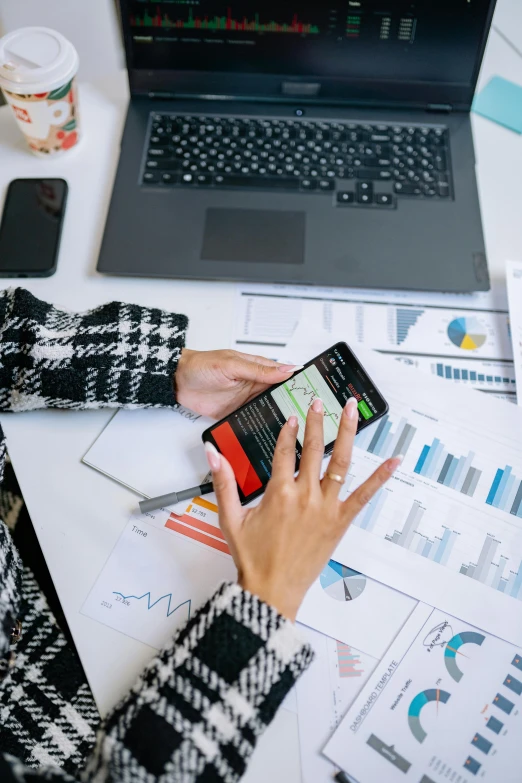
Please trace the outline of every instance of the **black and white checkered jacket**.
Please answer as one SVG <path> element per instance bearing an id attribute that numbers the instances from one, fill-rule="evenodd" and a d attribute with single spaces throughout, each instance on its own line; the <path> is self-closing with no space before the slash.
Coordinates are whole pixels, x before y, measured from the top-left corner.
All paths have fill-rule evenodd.
<path id="1" fill-rule="evenodd" d="M 27 783 L 38 780 L 102 783 L 235 782 L 242 776 L 260 733 L 269 724 L 282 700 L 313 656 L 292 623 L 278 615 L 276 611 L 235 584 L 224 584 L 148 666 L 126 698 L 117 706 L 94 736 L 97 715 L 84 677 L 75 682 L 73 657 L 30 572 L 25 570 L 6 524 L 0 521 L 0 737 L 9 736 L 9 748 L 0 746 L 0 782 Z M 173 378 L 187 328 L 187 318 L 137 306 L 112 303 L 80 315 L 66 313 L 36 299 L 23 289 L 0 292 L 0 411 L 22 411 L 52 406 L 69 408 L 170 406 L 174 404 Z M 6 450 L 3 435 L 0 441 L 0 470 L 2 479 Z"/>

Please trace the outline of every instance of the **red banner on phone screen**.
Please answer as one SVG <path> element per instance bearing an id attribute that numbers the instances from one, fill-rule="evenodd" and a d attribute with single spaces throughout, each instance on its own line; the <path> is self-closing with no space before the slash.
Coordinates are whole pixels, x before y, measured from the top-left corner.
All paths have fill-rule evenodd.
<path id="1" fill-rule="evenodd" d="M 230 463 L 233 469 L 238 485 L 246 497 L 262 487 L 262 484 L 239 440 L 228 422 L 224 422 L 212 431 L 212 435 L 222 453 Z"/>

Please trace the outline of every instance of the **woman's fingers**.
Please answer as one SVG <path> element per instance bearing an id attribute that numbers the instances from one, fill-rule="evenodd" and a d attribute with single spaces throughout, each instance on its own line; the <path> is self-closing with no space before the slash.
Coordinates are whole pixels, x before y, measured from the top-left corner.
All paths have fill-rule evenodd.
<path id="1" fill-rule="evenodd" d="M 351 462 L 353 443 L 357 431 L 358 417 L 357 400 L 352 396 L 347 402 L 342 414 L 337 437 L 331 459 L 326 472 L 340 477 L 344 480 L 348 471 Z M 322 481 L 323 493 L 327 499 L 333 496 L 338 497 L 340 489 L 340 482 L 330 478 L 326 474 Z"/>
<path id="2" fill-rule="evenodd" d="M 288 420 L 282 428 L 279 435 L 274 453 L 272 467 L 272 481 L 278 484 L 282 482 L 293 480 L 295 472 L 296 458 L 296 440 L 298 429 L 298 421 L 296 416 L 290 416 Z"/>
<path id="3" fill-rule="evenodd" d="M 403 458 L 401 455 L 387 460 L 364 482 L 358 487 L 342 505 L 343 509 L 342 517 L 347 527 L 355 517 L 370 501 L 376 493 L 388 480 L 401 463 Z"/>
<path id="4" fill-rule="evenodd" d="M 308 411 L 302 454 L 300 463 L 298 480 L 311 482 L 319 480 L 321 464 L 324 454 L 324 407 L 322 401 L 316 398 Z"/>
<path id="5" fill-rule="evenodd" d="M 225 535 L 233 534 L 242 522 L 245 514 L 238 493 L 236 480 L 231 466 L 224 456 L 219 453 L 212 443 L 206 441 L 205 450 L 208 462 L 212 472 L 212 480 L 215 494 L 218 500 L 220 524 Z"/>

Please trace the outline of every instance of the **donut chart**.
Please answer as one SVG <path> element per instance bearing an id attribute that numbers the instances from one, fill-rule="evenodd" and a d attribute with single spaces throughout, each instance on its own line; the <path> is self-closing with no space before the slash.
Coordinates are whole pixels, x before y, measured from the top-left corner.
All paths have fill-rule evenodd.
<path id="1" fill-rule="evenodd" d="M 465 631 L 452 637 L 447 643 L 444 652 L 444 661 L 447 670 L 450 675 L 456 682 L 460 681 L 464 674 L 457 664 L 457 655 L 465 655 L 459 650 L 463 645 L 470 644 L 481 646 L 486 637 L 480 633 L 469 631 Z"/>
<path id="2" fill-rule="evenodd" d="M 360 596 L 366 587 L 366 577 L 361 573 L 344 566 L 336 561 L 330 560 L 319 577 L 321 586 L 327 595 L 331 598 L 340 601 L 349 601 L 354 600 Z"/>
<path id="3" fill-rule="evenodd" d="M 427 689 L 417 694 L 413 699 L 408 710 L 408 721 L 409 727 L 414 737 L 421 743 L 425 740 L 427 733 L 423 728 L 420 719 L 420 715 L 424 707 L 431 702 L 436 702 L 438 708 L 439 703 L 446 703 L 452 695 L 446 691 L 438 689 Z"/>
<path id="4" fill-rule="evenodd" d="M 464 350 L 474 350 L 481 347 L 486 342 L 487 336 L 485 333 L 484 327 L 480 320 L 472 316 L 470 317 L 462 317 L 452 320 L 448 326 L 447 333 L 450 340 L 455 346 Z"/>

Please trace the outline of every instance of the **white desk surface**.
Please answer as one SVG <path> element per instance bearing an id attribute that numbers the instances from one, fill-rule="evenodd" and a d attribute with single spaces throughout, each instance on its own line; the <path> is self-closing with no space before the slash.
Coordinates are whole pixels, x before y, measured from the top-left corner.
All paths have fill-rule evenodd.
<path id="1" fill-rule="evenodd" d="M 65 411 L 46 411 L 23 414 L 3 414 L 0 418 L 8 439 L 8 447 L 41 545 L 101 713 L 105 713 L 122 696 L 151 654 L 151 649 L 80 614 L 79 609 L 136 503 L 136 497 L 129 491 L 79 463 L 82 456 L 111 417 L 111 411 L 70 412 Z M 10 180 L 17 177 L 61 176 L 69 180 L 70 194 L 57 273 L 51 278 L 22 281 L 37 296 L 70 309 L 82 310 L 115 298 L 187 313 L 191 320 L 187 344 L 198 350 L 229 346 L 234 312 L 234 288 L 229 284 L 112 278 L 99 276 L 95 269 L 115 169 L 128 94 L 124 74 L 115 74 L 101 86 L 82 85 L 81 106 L 85 137 L 78 150 L 56 161 L 42 161 L 28 153 L 7 108 L 0 109 L 0 209 Z M 493 280 L 503 279 L 505 259 L 522 259 L 522 231 L 519 224 L 522 207 L 522 138 L 480 117 L 473 117 L 479 185 L 490 270 Z M 283 709 L 260 743 L 246 777 L 247 783 L 298 783 L 300 779 L 297 721 L 293 714 Z M 496 73 L 522 83 L 522 60 L 495 32 L 491 33 L 480 84 Z M 510 17 L 515 31 L 519 0 L 505 0 L 498 9 L 502 30 L 509 35 Z M 3 280 L 2 285 L 18 285 L 20 281 Z"/>

